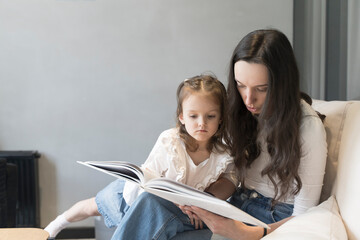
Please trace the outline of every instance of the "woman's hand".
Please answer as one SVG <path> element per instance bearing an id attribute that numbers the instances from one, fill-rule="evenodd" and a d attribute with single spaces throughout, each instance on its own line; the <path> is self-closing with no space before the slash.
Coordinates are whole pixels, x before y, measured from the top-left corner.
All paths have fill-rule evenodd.
<path id="1" fill-rule="evenodd" d="M 184 209 L 185 211 L 189 211 L 196 215 L 196 217 L 202 220 L 213 233 L 221 235 L 230 238 L 234 234 L 230 233 L 235 231 L 233 230 L 236 230 L 235 221 L 231 219 L 225 218 L 221 216 L 212 213 L 203 209 L 194 206 L 188 207 L 190 206 L 185 206 Z"/>
<path id="2" fill-rule="evenodd" d="M 243 240 L 258 240 L 262 237 L 263 233 L 263 228 L 259 227 L 249 226 L 241 222 L 231 219 L 225 218 L 221 216 L 212 213 L 203 209 L 196 207 L 189 207 L 191 209 L 187 209 L 188 207 L 185 207 L 185 210 L 191 211 L 193 213 L 205 223 L 213 233 L 223 236 L 230 239 Z"/>
<path id="3" fill-rule="evenodd" d="M 185 205 L 184 210 L 186 211 L 190 211 L 203 221 L 213 233 L 221 235 L 230 239 L 245 240 L 258 240 L 262 238 L 264 233 L 264 228 L 257 226 L 250 226 L 238 221 L 231 219 L 225 218 L 221 216 L 214 214 L 206 210 L 193 206 L 190 207 Z M 268 235 L 293 217 L 289 217 L 275 223 L 269 224 L 270 229 L 267 230 Z"/>
<path id="4" fill-rule="evenodd" d="M 203 229 L 203 223 L 201 219 L 194 213 L 190 210 L 188 206 L 182 206 L 178 205 L 178 206 L 182 211 L 184 214 L 188 215 L 189 218 L 192 225 L 194 225 L 195 229 Z"/>

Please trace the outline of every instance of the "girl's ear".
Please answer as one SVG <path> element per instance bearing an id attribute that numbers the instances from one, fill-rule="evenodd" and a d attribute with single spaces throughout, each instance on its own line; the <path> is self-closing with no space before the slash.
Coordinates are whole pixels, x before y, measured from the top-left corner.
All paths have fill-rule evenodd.
<path id="1" fill-rule="evenodd" d="M 181 113 L 180 112 L 178 119 L 179 117 L 179 121 L 183 124 L 184 124 L 183 114 Z"/>

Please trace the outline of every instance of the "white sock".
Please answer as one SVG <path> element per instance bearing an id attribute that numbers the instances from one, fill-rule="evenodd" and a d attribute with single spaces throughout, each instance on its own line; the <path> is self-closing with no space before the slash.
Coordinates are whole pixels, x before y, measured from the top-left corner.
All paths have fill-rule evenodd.
<path id="1" fill-rule="evenodd" d="M 67 221 L 64 214 L 61 214 L 47 226 L 44 230 L 48 232 L 51 238 L 52 237 L 56 237 L 57 234 L 68 225 L 71 223 Z"/>

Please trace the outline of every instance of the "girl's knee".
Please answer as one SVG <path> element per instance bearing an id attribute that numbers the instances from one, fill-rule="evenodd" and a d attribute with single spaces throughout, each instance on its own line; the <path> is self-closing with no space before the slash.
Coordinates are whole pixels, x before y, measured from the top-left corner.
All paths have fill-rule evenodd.
<path id="1" fill-rule="evenodd" d="M 84 211 L 90 216 L 99 216 L 100 214 L 98 210 L 98 208 L 97 204 L 95 200 L 95 198 L 91 198 L 83 201 L 84 207 Z"/>

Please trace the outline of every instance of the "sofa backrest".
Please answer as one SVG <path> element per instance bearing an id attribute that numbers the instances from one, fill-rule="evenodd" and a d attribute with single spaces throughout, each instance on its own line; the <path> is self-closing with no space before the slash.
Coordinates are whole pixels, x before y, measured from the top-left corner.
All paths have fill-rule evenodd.
<path id="1" fill-rule="evenodd" d="M 360 187 L 356 184 L 360 183 L 360 101 L 324 101 L 314 100 L 313 108 L 326 116 L 324 123 L 327 135 L 328 151 L 328 156 L 323 189 L 321 197 L 321 201 L 325 200 L 333 193 L 336 197 L 343 220 L 346 227 L 349 239 L 360 239 L 360 229 L 357 225 L 360 214 L 360 206 L 358 203 L 360 195 Z"/>

